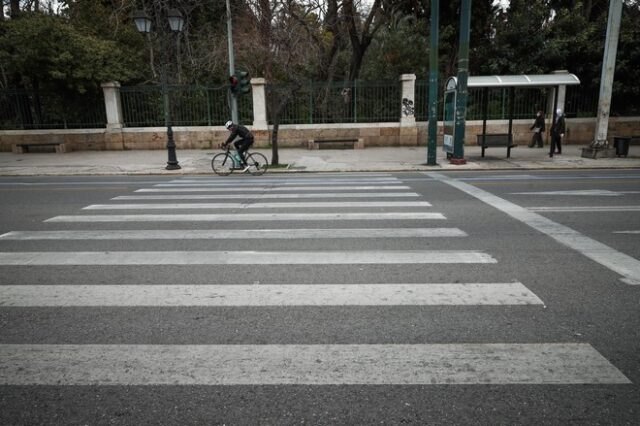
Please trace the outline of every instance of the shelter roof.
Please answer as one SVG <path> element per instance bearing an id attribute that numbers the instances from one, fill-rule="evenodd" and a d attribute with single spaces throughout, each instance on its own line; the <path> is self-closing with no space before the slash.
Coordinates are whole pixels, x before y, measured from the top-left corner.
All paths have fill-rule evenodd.
<path id="1" fill-rule="evenodd" d="M 576 85 L 581 83 L 576 75 L 568 73 L 559 73 L 556 74 L 520 75 L 469 76 L 468 78 L 467 87 L 537 87 L 567 85 Z M 457 77 L 450 77 L 447 81 L 447 87 L 450 87 L 450 82 L 457 85 Z"/>

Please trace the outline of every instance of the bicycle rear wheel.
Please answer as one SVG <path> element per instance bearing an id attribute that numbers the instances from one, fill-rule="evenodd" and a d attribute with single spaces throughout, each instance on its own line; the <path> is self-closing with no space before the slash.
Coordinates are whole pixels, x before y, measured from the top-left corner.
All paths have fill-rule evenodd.
<path id="1" fill-rule="evenodd" d="M 230 155 L 226 153 L 220 153 L 215 155 L 212 159 L 211 164 L 213 171 L 218 175 L 222 176 L 226 176 L 232 173 L 234 167 L 234 163 Z"/>
<path id="2" fill-rule="evenodd" d="M 251 153 L 247 155 L 247 163 L 249 167 L 249 171 L 252 175 L 257 176 L 264 174 L 267 170 L 268 166 L 268 162 L 266 157 L 260 153 Z"/>

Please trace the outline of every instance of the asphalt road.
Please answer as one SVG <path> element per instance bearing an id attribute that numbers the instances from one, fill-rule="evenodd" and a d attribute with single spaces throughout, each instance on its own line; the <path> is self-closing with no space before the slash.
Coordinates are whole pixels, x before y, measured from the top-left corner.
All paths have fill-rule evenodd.
<path id="1" fill-rule="evenodd" d="M 0 393 L 0 424 L 429 424 L 640 424 L 640 170 L 574 171 L 537 172 L 369 173 L 202 177 L 0 177 Z"/>

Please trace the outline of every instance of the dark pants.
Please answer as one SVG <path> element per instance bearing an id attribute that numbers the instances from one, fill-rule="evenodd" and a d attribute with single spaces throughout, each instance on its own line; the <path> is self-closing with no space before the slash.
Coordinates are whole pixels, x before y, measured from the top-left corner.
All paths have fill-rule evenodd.
<path id="1" fill-rule="evenodd" d="M 550 156 L 554 156 L 553 155 L 557 149 L 557 151 L 558 155 L 562 153 L 561 143 L 561 139 L 562 139 L 560 135 L 552 133 L 551 136 L 550 152 Z"/>
<path id="2" fill-rule="evenodd" d="M 254 138 L 244 138 L 246 139 L 241 139 L 235 142 L 234 143 L 235 147 L 241 158 L 243 165 L 247 166 L 246 165 L 246 161 L 244 153 L 245 153 L 254 142 Z"/>
<path id="3" fill-rule="evenodd" d="M 543 142 L 541 134 L 541 132 L 534 132 L 531 142 L 529 145 L 529 147 L 533 147 L 537 144 L 538 147 L 542 148 L 543 146 Z"/>

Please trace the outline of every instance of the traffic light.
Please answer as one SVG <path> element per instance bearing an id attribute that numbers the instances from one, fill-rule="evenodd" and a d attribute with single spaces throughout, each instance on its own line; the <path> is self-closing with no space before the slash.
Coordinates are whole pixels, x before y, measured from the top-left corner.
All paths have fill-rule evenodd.
<path id="1" fill-rule="evenodd" d="M 250 77 L 248 72 L 244 71 L 236 71 L 233 75 L 229 77 L 230 89 L 233 95 L 238 95 L 247 94 L 251 91 L 250 82 Z"/>
<path id="2" fill-rule="evenodd" d="M 238 91 L 239 79 L 235 76 L 237 75 L 233 75 L 229 77 L 230 90 L 232 94 L 236 95 Z"/>
<path id="3" fill-rule="evenodd" d="M 238 80 L 237 89 L 237 94 L 248 94 L 251 90 L 249 73 L 245 71 L 236 71 L 235 76 Z"/>

